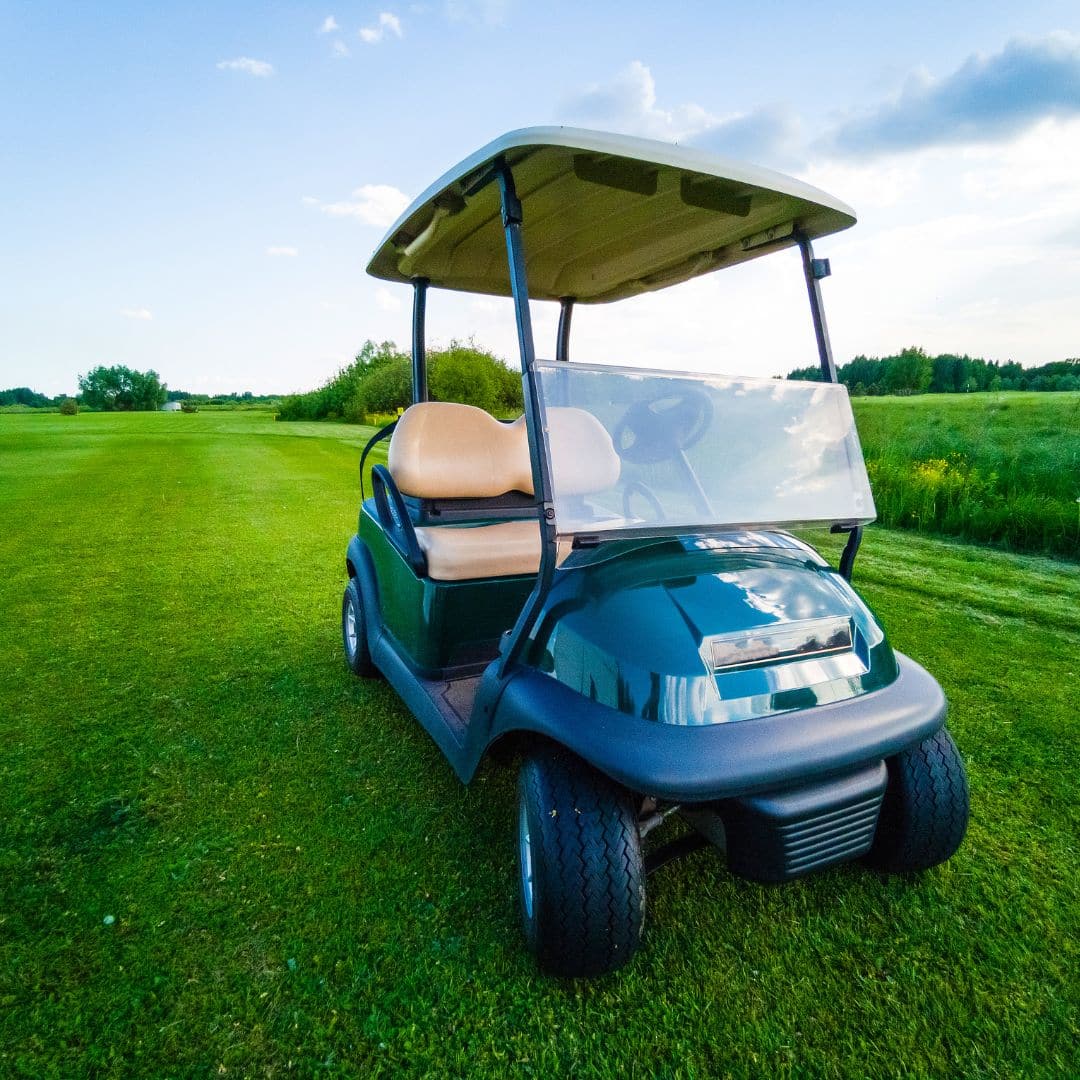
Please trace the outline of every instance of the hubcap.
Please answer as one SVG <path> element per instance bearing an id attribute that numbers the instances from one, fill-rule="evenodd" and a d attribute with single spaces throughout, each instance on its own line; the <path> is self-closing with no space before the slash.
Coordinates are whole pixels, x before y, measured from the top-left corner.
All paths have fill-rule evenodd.
<path id="1" fill-rule="evenodd" d="M 531 921 L 533 917 L 534 903 L 534 881 L 533 864 L 531 852 L 531 836 L 528 821 L 528 817 L 524 797 L 519 803 L 519 862 L 523 903 L 526 918 Z"/>
<path id="2" fill-rule="evenodd" d="M 346 645 L 350 658 L 356 653 L 358 637 L 356 613 L 353 600 L 351 596 L 346 607 L 345 630 Z"/>

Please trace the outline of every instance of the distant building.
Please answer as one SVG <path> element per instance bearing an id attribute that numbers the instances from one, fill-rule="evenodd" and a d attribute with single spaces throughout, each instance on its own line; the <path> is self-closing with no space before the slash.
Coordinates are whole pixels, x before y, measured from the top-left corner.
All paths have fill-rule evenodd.
<path id="1" fill-rule="evenodd" d="M 178 401 L 166 401 L 161 407 L 160 411 L 171 412 L 181 411 L 181 403 Z"/>

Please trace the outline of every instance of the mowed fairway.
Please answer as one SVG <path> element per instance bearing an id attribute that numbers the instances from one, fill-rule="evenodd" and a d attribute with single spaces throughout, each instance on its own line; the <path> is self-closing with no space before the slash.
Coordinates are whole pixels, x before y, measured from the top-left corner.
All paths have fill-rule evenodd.
<path id="1" fill-rule="evenodd" d="M 351 677 L 341 661 L 338 624 L 345 544 L 355 525 L 360 427 L 276 424 L 267 412 L 0 417 L 0 648 L 0 1076 L 498 1075 L 600 1077 L 814 1075 L 1075 1075 L 1080 1034 L 1080 891 L 1077 790 L 1080 678 L 1080 571 L 1077 564 L 1011 555 L 880 530 L 869 530 L 855 579 L 899 646 L 937 674 L 951 700 L 951 727 L 968 760 L 974 815 L 967 842 L 951 863 L 915 879 L 886 879 L 850 866 L 777 889 L 736 880 L 706 851 L 651 878 L 645 945 L 629 969 L 591 984 L 560 984 L 537 973 L 518 933 L 513 860 L 513 771 L 490 766 L 465 790 L 390 690 Z"/>

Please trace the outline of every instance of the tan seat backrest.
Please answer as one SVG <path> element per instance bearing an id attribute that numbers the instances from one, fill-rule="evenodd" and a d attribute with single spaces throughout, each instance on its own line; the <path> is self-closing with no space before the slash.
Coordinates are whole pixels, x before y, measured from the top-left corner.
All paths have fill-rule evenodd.
<path id="1" fill-rule="evenodd" d="M 409 406 L 396 425 L 390 444 L 388 464 L 392 476 L 403 494 L 421 498 L 492 498 L 513 491 L 533 494 L 531 466 L 524 417 L 505 425 L 480 408 L 456 403 L 427 402 Z M 610 437 L 593 415 L 575 408 L 549 407 L 547 412 L 552 463 L 561 494 L 577 495 L 607 489 L 617 481 L 621 466 Z"/>
<path id="2" fill-rule="evenodd" d="M 609 434 L 597 418 L 587 411 L 571 407 L 549 407 L 546 411 L 548 430 L 548 445 L 555 493 L 558 497 L 583 495 L 606 490 L 619 480 L 621 463 Z"/>
<path id="3" fill-rule="evenodd" d="M 410 406 L 399 420 L 392 436 L 388 460 L 389 470 L 402 493 L 423 498 L 491 498 L 515 490 L 532 494 L 531 469 L 524 417 L 511 424 L 502 424 L 482 409 L 457 403 L 427 402 Z"/>

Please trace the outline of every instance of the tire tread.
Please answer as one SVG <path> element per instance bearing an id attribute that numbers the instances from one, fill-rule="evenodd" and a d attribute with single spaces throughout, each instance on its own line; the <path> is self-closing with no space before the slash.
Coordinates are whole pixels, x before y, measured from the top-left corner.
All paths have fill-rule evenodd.
<path id="1" fill-rule="evenodd" d="M 874 845 L 867 859 L 870 864 L 889 872 L 906 872 L 924 870 L 944 862 L 959 848 L 966 831 L 969 815 L 969 789 L 962 760 L 949 732 L 943 728 L 916 745 L 887 760 L 889 779 Z"/>
<path id="2" fill-rule="evenodd" d="M 644 873 L 635 811 L 628 793 L 566 752 L 548 751 L 528 759 L 522 768 L 522 780 L 535 812 L 538 835 L 534 837 L 534 873 L 536 904 L 536 931 L 532 942 L 542 965 L 552 972 L 573 977 L 599 974 L 622 966 L 634 952 L 639 942 L 644 909 Z"/>

